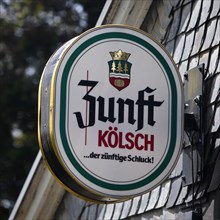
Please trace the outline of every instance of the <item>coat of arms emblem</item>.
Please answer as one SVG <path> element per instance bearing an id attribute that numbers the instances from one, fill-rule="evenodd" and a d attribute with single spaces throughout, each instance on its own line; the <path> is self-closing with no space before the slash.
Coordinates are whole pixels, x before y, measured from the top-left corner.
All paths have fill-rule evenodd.
<path id="1" fill-rule="evenodd" d="M 118 51 L 110 52 L 110 54 L 112 58 L 112 60 L 108 62 L 109 68 L 109 80 L 112 86 L 113 86 L 120 91 L 125 88 L 130 84 L 130 72 L 132 64 L 131 63 L 127 61 L 129 57 L 132 54 L 124 52 L 120 49 Z"/>

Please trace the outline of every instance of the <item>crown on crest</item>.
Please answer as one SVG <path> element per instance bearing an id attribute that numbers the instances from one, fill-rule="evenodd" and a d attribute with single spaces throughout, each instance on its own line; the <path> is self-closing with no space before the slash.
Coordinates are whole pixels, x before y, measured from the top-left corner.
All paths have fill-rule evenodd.
<path id="1" fill-rule="evenodd" d="M 109 52 L 113 60 L 122 60 L 127 61 L 128 57 L 129 59 L 130 53 L 123 52 L 121 49 L 117 50 L 119 51 Z"/>

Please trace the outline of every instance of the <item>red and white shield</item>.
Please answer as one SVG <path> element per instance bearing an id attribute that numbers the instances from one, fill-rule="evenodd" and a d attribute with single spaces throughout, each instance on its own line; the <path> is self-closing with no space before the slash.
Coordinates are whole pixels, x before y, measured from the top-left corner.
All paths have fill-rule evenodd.
<path id="1" fill-rule="evenodd" d="M 111 56 L 112 56 L 112 60 L 108 62 L 109 68 L 109 80 L 112 86 L 113 86 L 120 91 L 121 90 L 127 87 L 130 83 L 130 72 L 132 64 L 126 60 L 129 58 L 130 54 L 130 53 L 123 52 L 123 51 L 119 49 L 119 50 L 114 52 L 110 52 Z"/>

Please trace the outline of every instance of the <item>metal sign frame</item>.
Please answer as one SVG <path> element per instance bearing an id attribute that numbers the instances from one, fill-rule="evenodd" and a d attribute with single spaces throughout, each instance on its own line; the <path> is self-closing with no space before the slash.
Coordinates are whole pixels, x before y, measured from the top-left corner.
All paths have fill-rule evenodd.
<path id="1" fill-rule="evenodd" d="M 164 48 L 149 35 L 137 29 L 131 27 L 119 25 L 106 25 L 89 30 L 75 39 L 71 40 L 64 45 L 57 51 L 53 55 L 48 62 L 45 68 L 39 88 L 39 143 L 45 160 L 51 172 L 66 189 L 74 194 L 91 201 L 100 202 L 117 202 L 144 193 L 160 184 L 170 173 L 174 167 L 178 159 L 182 146 L 181 146 L 183 127 L 183 112 L 182 83 L 178 72 L 171 58 Z M 82 51 L 84 51 L 91 45 L 100 41 L 105 41 L 111 39 L 120 39 L 121 42 L 124 39 L 138 45 L 153 54 L 154 58 L 160 65 L 165 75 L 170 91 L 169 120 L 170 133 L 168 139 L 169 143 L 164 156 L 161 162 L 150 175 L 144 177 L 139 181 L 122 184 L 116 184 L 101 180 L 97 178 L 91 173 L 84 169 L 73 155 L 66 136 L 66 98 L 67 86 L 72 65 L 79 56 L 82 56 Z M 68 159 L 80 174 L 76 177 L 64 159 L 58 148 L 61 142 L 64 150 Z M 82 181 L 81 176 L 92 183 L 92 186 Z M 59 112 L 60 121 L 57 125 L 57 112 Z M 59 99 L 57 103 L 57 91 L 61 92 Z M 56 83 L 62 82 L 57 89 Z M 56 129 L 61 136 L 57 137 Z M 83 41 L 87 36 L 87 39 L 84 43 Z M 74 51 L 70 49 L 75 46 Z M 150 39 L 150 43 L 145 39 Z M 106 30 L 106 34 L 102 32 Z M 138 36 L 134 36 L 136 32 Z M 105 188 L 104 192 L 101 188 Z"/>

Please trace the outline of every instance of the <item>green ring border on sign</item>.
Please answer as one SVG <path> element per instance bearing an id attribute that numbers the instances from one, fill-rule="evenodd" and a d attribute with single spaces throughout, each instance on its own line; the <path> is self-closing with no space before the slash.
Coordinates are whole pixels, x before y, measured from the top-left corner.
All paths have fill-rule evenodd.
<path id="1" fill-rule="evenodd" d="M 100 34 L 91 38 L 83 43 L 72 53 L 67 62 L 64 68 L 63 74 L 61 80 L 61 90 L 60 103 L 65 103 L 66 99 L 66 93 L 67 81 L 69 73 L 73 63 L 77 58 L 81 52 L 91 45 L 101 40 L 108 39 L 116 38 L 125 39 L 132 41 L 139 44 L 144 47 L 148 50 L 152 52 L 159 61 L 165 70 L 170 84 L 172 97 L 171 98 L 171 134 L 169 148 L 167 154 L 165 158 L 158 168 L 150 175 L 144 179 L 138 182 L 129 184 L 121 184 L 119 185 L 105 182 L 96 178 L 83 169 L 74 157 L 71 152 L 67 139 L 65 130 L 66 126 L 66 105 L 60 105 L 60 135 L 62 142 L 64 150 L 67 156 L 72 164 L 81 175 L 94 184 L 107 189 L 118 191 L 123 191 L 136 189 L 142 187 L 147 184 L 151 182 L 161 174 L 167 166 L 173 155 L 176 144 L 177 114 L 176 110 L 177 108 L 177 90 L 174 78 L 171 70 L 169 66 L 163 56 L 159 53 L 157 49 L 150 44 L 144 40 L 136 36 L 127 33 L 115 32 L 107 33 Z"/>

